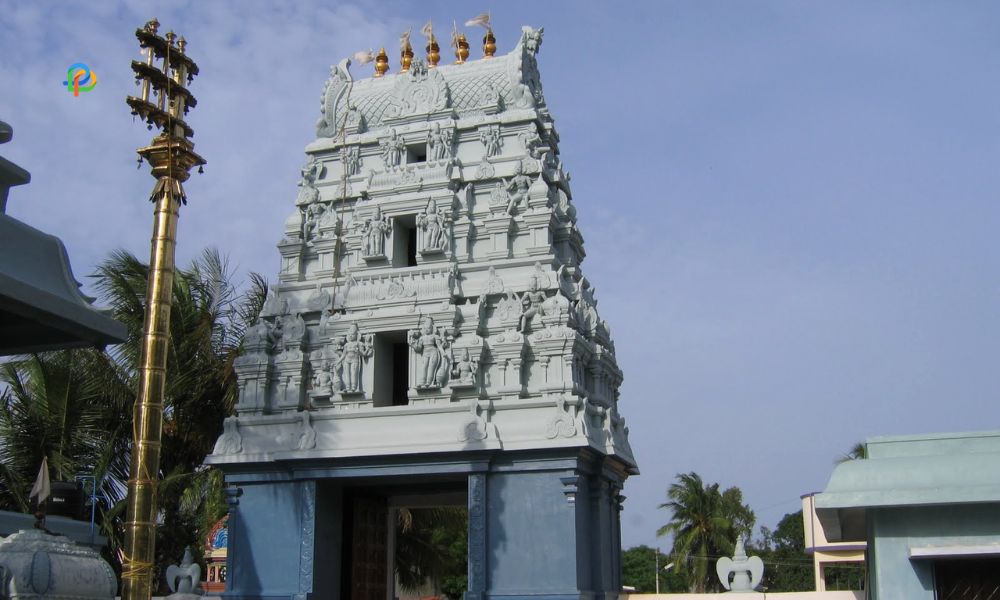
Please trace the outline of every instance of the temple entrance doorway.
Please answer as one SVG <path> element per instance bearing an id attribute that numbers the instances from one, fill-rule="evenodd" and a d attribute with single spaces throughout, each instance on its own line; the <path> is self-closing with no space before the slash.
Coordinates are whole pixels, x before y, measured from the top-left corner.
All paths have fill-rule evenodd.
<path id="1" fill-rule="evenodd" d="M 341 597 L 353 600 L 414 600 L 431 597 L 461 598 L 466 590 L 468 555 L 468 493 L 465 481 L 398 487 L 362 487 L 345 489 L 344 540 L 342 572 L 344 576 Z"/>

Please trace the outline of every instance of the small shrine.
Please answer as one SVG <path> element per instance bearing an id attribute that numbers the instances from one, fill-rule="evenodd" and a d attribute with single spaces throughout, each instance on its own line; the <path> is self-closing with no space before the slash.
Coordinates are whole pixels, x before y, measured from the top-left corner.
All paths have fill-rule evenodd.
<path id="1" fill-rule="evenodd" d="M 544 30 L 524 27 L 508 55 L 495 55 L 497 41 L 486 19 L 482 58 L 471 59 L 465 34 L 454 33 L 455 64 L 442 64 L 439 43 L 428 25 L 425 57 L 416 57 L 407 32 L 400 41 L 400 70 L 393 73 L 384 48 L 375 57 L 375 76 L 359 79 L 348 58 L 333 66 L 322 92 L 315 140 L 306 147 L 299 185 L 277 244 L 281 267 L 258 322 L 246 333 L 243 355 L 235 362 L 240 392 L 236 410 L 206 462 L 224 470 L 230 499 L 226 595 L 233 598 L 393 598 L 398 513 L 417 507 L 460 507 L 468 519 L 467 598 L 616 598 L 620 589 L 620 516 L 624 479 L 638 472 L 618 400 L 622 380 L 610 327 L 599 315 L 597 293 L 581 268 L 585 255 L 568 174 L 560 157 L 560 139 L 544 95 L 537 61 Z"/>
<path id="2" fill-rule="evenodd" d="M 206 565 L 205 580 L 201 582 L 201 587 L 205 594 L 214 595 L 222 593 L 225 589 L 227 570 L 226 562 L 227 558 L 228 532 L 227 526 L 228 522 L 228 514 L 217 522 L 206 537 L 203 553 Z"/>

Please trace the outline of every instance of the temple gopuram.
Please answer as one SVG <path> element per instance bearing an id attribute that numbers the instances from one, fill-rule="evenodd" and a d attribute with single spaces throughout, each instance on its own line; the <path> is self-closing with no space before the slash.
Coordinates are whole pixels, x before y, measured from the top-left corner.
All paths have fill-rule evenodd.
<path id="1" fill-rule="evenodd" d="M 323 89 L 315 140 L 306 147 L 299 189 L 279 237 L 280 271 L 258 322 L 249 331 L 236 366 L 240 392 L 236 416 L 228 419 L 208 463 L 224 470 L 230 503 L 225 597 L 384 599 L 396 597 L 398 513 L 432 507 L 459 507 L 467 512 L 468 562 L 466 598 L 615 599 L 621 589 L 620 520 L 624 479 L 638 472 L 619 405 L 620 371 L 610 328 L 599 315 L 593 286 L 580 268 L 585 254 L 568 176 L 560 158 L 558 134 L 544 97 L 537 60 L 544 30 L 524 27 L 512 52 L 496 56 L 492 29 L 486 33 L 483 57 L 471 61 L 464 35 L 457 37 L 455 64 L 440 64 L 440 48 L 431 33 L 424 57 L 416 57 L 404 38 L 399 72 L 391 72 L 384 49 L 375 59 L 374 76 L 355 80 L 349 59 L 334 66 Z"/>

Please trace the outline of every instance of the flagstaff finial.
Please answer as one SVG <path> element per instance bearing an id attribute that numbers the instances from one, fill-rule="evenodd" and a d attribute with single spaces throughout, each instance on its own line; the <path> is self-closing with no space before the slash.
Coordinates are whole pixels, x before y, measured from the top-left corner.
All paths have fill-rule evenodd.
<path id="1" fill-rule="evenodd" d="M 440 47 L 433 33 L 432 22 L 428 21 L 421 30 L 421 32 L 428 40 L 425 49 L 428 68 L 435 68 L 440 60 Z"/>
<path id="2" fill-rule="evenodd" d="M 185 87 L 199 72 L 197 64 L 185 54 L 186 42 L 182 36 L 175 47 L 177 36 L 172 30 L 162 37 L 156 33 L 160 24 L 155 18 L 134 32 L 146 56 L 146 62 L 132 61 L 131 66 L 141 90 L 140 97 L 127 96 L 126 101 L 134 114 L 144 120 L 150 129 L 155 127 L 161 131 L 149 146 L 137 150 L 138 155 L 153 167 L 152 173 L 155 178 L 168 177 L 175 181 L 183 200 L 183 193 L 179 183 L 188 180 L 190 169 L 205 164 L 205 160 L 193 151 L 193 144 L 187 139 L 194 136 L 193 130 L 182 118 L 197 104 L 197 100 Z M 157 68 L 155 62 L 162 58 L 162 68 Z"/>
<path id="3" fill-rule="evenodd" d="M 409 71 L 412 61 L 414 55 L 410 39 L 411 32 L 410 28 L 401 34 L 400 41 L 400 58 L 401 72 L 405 72 Z"/>
<path id="4" fill-rule="evenodd" d="M 493 57 L 496 51 L 496 40 L 492 31 L 491 16 L 489 12 L 475 16 L 466 22 L 465 26 L 478 26 L 483 27 L 486 31 L 483 40 L 483 46 L 484 58 L 488 59 Z"/>
<path id="5" fill-rule="evenodd" d="M 455 64 L 461 64 L 465 63 L 469 56 L 470 52 L 470 46 L 464 33 L 454 33 L 453 38 L 452 45 L 455 50 L 456 59 Z"/>
<path id="6" fill-rule="evenodd" d="M 496 39 L 491 28 L 489 28 L 483 38 L 483 46 L 484 58 L 489 59 L 493 58 L 497 50 Z"/>

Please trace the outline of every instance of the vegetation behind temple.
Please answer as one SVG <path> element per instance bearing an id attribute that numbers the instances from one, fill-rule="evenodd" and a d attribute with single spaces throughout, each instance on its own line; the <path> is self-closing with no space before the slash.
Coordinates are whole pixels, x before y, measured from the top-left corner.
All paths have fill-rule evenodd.
<path id="1" fill-rule="evenodd" d="M 659 506 L 670 511 L 670 520 L 656 533 L 671 536 L 671 547 L 665 554 L 647 546 L 633 547 L 623 552 L 623 585 L 635 587 L 637 593 L 655 593 L 657 564 L 660 570 L 660 592 L 724 592 L 715 571 L 715 563 L 719 557 L 731 557 L 737 537 L 750 538 L 756 519 L 750 507 L 743 503 L 741 490 L 733 486 L 721 491 L 717 483 L 706 484 L 697 473 L 678 474 L 676 481 L 667 490 L 667 501 Z M 757 536 L 747 541 L 746 552 L 761 558 L 765 566 L 762 588 L 769 592 L 811 591 L 815 585 L 813 558 L 805 549 L 802 510 L 784 515 L 773 531 L 761 526 Z M 827 590 L 862 590 L 864 567 L 860 564 L 829 565 L 826 570 Z M 851 460 L 864 458 L 863 449 L 854 448 L 842 460 Z"/>
<path id="2" fill-rule="evenodd" d="M 100 265 L 94 278 L 102 301 L 128 329 L 128 341 L 105 352 L 92 349 L 59 351 L 18 358 L 1 365 L 0 380 L 8 386 L 0 398 L 0 437 L 5 440 L 0 452 L 0 509 L 28 511 L 27 495 L 44 455 L 48 457 L 54 478 L 72 481 L 75 475 L 94 475 L 99 483 L 98 522 L 111 543 L 106 557 L 120 573 L 125 514 L 125 485 L 128 478 L 133 414 L 144 314 L 148 266 L 126 251 L 115 251 Z M 163 572 L 166 566 L 178 561 L 187 545 L 200 555 L 207 530 L 225 513 L 221 473 L 201 466 L 221 431 L 223 419 L 232 413 L 238 394 L 233 365 L 247 327 L 255 321 L 267 292 L 266 281 L 254 273 L 244 289 L 237 288 L 224 258 L 216 250 L 208 249 L 187 268 L 178 270 L 173 285 L 159 491 L 160 524 L 157 531 L 156 556 L 158 594 L 165 594 Z"/>

